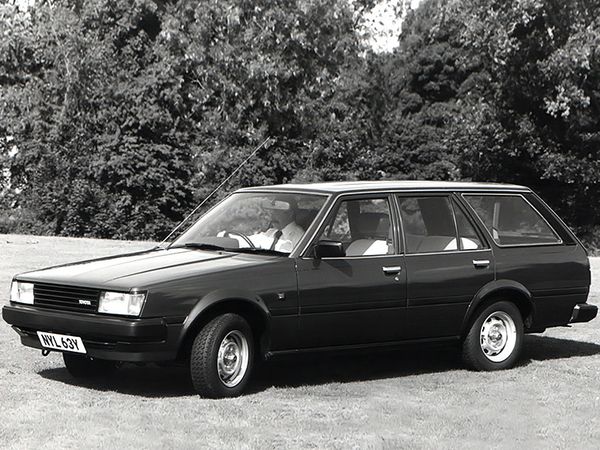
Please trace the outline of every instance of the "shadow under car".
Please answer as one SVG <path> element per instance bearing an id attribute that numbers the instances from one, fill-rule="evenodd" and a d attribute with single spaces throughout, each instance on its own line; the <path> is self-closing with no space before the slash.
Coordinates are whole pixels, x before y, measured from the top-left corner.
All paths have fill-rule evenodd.
<path id="1" fill-rule="evenodd" d="M 421 374 L 445 372 L 463 368 L 457 346 L 444 345 L 424 348 L 409 347 L 393 350 L 372 350 L 368 352 L 318 353 L 294 355 L 266 361 L 258 366 L 256 375 L 247 393 L 257 393 L 273 387 L 296 387 L 320 385 L 330 383 L 344 383 L 403 377 Z M 109 391 L 145 397 L 177 397 L 195 395 L 186 369 L 183 365 L 162 367 L 151 364 L 144 366 L 125 364 L 113 376 L 101 379 L 82 380 L 73 378 L 64 367 L 41 370 L 38 374 L 44 378 L 72 385 L 82 386 L 101 391 Z M 531 360 L 548 360 L 590 356 L 600 354 L 600 344 L 535 335 L 526 335 L 520 367 L 527 366 Z"/>

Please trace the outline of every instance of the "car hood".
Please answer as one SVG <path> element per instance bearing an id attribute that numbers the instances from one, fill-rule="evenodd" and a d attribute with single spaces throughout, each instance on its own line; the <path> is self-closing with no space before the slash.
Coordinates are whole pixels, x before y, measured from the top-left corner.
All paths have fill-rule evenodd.
<path id="1" fill-rule="evenodd" d="M 129 290 L 135 288 L 142 289 L 166 280 L 172 280 L 177 278 L 228 269 L 246 265 L 253 265 L 273 259 L 273 256 L 239 254 L 227 252 L 207 251 L 178 248 L 165 250 L 154 250 L 102 258 L 57 266 L 20 274 L 17 278 L 23 281 L 41 282 L 109 289 Z"/>

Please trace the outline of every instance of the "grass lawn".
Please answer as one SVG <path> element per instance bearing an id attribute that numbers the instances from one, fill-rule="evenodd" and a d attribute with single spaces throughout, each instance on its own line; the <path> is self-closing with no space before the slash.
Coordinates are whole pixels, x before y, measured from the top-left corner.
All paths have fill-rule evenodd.
<path id="1" fill-rule="evenodd" d="M 598 448 L 600 444 L 600 319 L 585 324 L 550 330 L 541 335 L 526 336 L 523 360 L 517 369 L 493 373 L 477 373 L 464 370 L 457 355 L 449 348 L 376 353 L 371 355 L 337 356 L 324 355 L 269 362 L 261 367 L 248 396 L 226 400 L 202 400 L 193 394 L 184 368 L 124 366 L 113 380 L 84 384 L 73 379 L 64 368 L 59 353 L 43 358 L 38 350 L 22 347 L 15 332 L 4 321 L 0 322 L 0 448 L 95 448 L 99 447 L 178 448 L 230 447 L 237 448 L 455 448 L 459 447 Z M 147 248 L 149 243 L 9 235 L 0 235 L 0 287 L 4 299 L 8 298 L 9 282 L 14 273 L 69 261 Z M 600 304 L 600 258 L 592 258 L 593 280 L 591 303 Z"/>

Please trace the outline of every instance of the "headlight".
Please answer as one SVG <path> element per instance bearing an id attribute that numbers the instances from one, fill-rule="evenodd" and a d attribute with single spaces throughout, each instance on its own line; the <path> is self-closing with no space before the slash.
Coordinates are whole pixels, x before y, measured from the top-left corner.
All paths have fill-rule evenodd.
<path id="1" fill-rule="evenodd" d="M 145 301 L 146 295 L 145 293 L 135 293 L 131 294 L 105 291 L 100 293 L 98 312 L 102 313 L 135 316 L 139 316 L 140 313 Z"/>
<path id="2" fill-rule="evenodd" d="M 10 301 L 15 302 L 29 304 L 34 304 L 34 295 L 33 290 L 34 286 L 33 283 L 26 283 L 18 281 L 13 281 L 11 285 Z"/>

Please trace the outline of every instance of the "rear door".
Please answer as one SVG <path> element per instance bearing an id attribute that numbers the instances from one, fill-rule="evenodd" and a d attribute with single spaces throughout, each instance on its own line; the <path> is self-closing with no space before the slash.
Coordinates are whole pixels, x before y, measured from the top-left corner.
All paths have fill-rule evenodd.
<path id="1" fill-rule="evenodd" d="M 575 304 L 586 302 L 590 279 L 588 262 L 585 252 L 571 235 L 540 199 L 530 192 L 516 193 L 463 193 L 463 198 L 481 220 L 493 241 L 497 262 L 496 271 L 498 280 L 510 280 L 520 283 L 532 294 L 535 307 L 533 328 L 541 329 L 548 326 L 563 325 L 569 321 Z"/>
<path id="2" fill-rule="evenodd" d="M 387 194 L 377 195 L 345 196 L 338 199 L 316 235 L 313 244 L 321 240 L 334 240 L 343 242 L 346 253 L 345 257 L 315 259 L 310 246 L 304 257 L 298 258 L 297 265 L 300 311 L 300 347 L 307 348 L 365 344 L 400 340 L 403 336 L 406 301 L 406 274 L 403 257 L 399 252 L 397 237 L 397 219 L 393 212 L 393 197 Z"/>
<path id="3" fill-rule="evenodd" d="M 404 194 L 397 195 L 398 208 L 403 232 L 407 278 L 407 337 L 413 339 L 458 336 L 462 322 L 469 304 L 479 290 L 487 283 L 494 279 L 494 258 L 488 242 L 469 216 L 465 208 L 460 205 L 452 195 L 444 193 L 426 195 Z"/>

